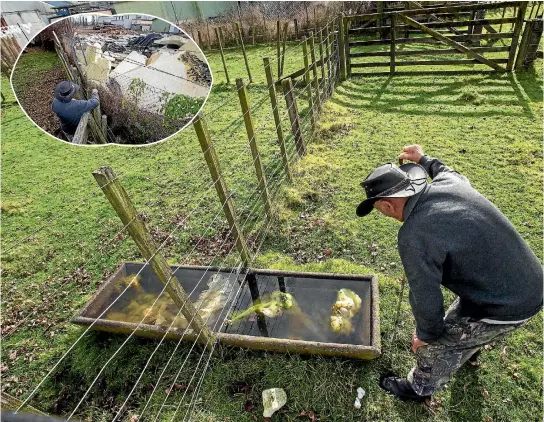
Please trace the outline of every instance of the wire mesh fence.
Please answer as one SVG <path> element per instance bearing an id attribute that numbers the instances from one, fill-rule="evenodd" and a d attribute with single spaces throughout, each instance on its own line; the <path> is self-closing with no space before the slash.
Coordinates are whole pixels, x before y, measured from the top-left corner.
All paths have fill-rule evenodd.
<path id="1" fill-rule="evenodd" d="M 94 188 L 93 193 L 80 199 L 82 206 L 91 202 L 106 216 L 93 225 L 100 238 L 100 250 L 86 250 L 84 244 L 78 249 L 77 266 L 82 281 L 76 284 L 72 276 L 54 284 L 56 289 L 38 297 L 31 303 L 15 308 L 6 303 L 1 337 L 8 339 L 31 322 L 43 330 L 55 328 L 55 321 L 42 324 L 40 315 L 48 304 L 81 292 L 83 283 L 88 283 L 84 291 L 90 291 L 97 286 L 88 282 L 102 271 L 102 280 L 111 274 L 109 269 L 123 257 L 144 257 L 144 264 L 137 273 L 131 274 L 103 311 L 75 338 L 62 354 L 54 359 L 33 388 L 25 392 L 20 408 L 29 403 L 72 354 L 94 326 L 107 317 L 112 307 L 138 288 L 138 281 L 143 271 L 161 259 L 176 256 L 179 264 L 204 264 L 204 274 L 188 294 L 192 301 L 216 273 L 227 270 L 226 282 L 221 293 L 224 299 L 212 314 L 202 313 L 203 301 L 194 305 L 204 321 L 200 332 L 193 332 L 192 339 L 184 342 L 184 331 L 163 367 L 155 368 L 157 375 L 153 388 L 147 394 L 139 415 L 140 420 L 170 418 L 177 420 L 191 420 L 199 410 L 198 396 L 218 343 L 213 336 L 202 341 L 204 327 L 214 333 L 223 330 L 232 311 L 248 292 L 247 271 L 261 251 L 278 218 L 282 188 L 292 177 L 289 168 L 302 158 L 314 136 L 319 116 L 340 79 L 338 22 L 333 18 L 298 42 L 287 46 L 281 56 L 264 59 L 260 72 L 265 83 L 250 82 L 238 77 L 235 86 L 228 86 L 224 100 L 202 111 L 191 127 L 183 132 L 186 161 L 192 163 L 174 176 L 153 182 L 136 177 L 134 172 L 118 172 L 106 182 L 99 185 L 103 192 L 124 187 L 134 205 L 135 213 L 120 223 L 90 178 L 85 183 L 86 190 Z M 113 353 L 102 357 L 88 383 L 82 384 L 75 406 L 65 412 L 70 418 L 82 415 L 91 395 L 99 386 L 104 373 L 123 356 L 123 350 L 144 325 L 149 325 L 151 316 L 156 315 L 168 288 L 177 283 L 176 270 L 167 274 L 160 292 L 153 295 L 145 309 L 134 321 L 135 327 Z M 22 252 L 34 241 L 45 242 L 48 236 L 62 236 L 79 225 L 83 214 L 69 222 L 75 211 L 70 209 L 66 213 L 46 216 L 42 224 L 7 244 L 2 251 L 4 260 Z M 140 382 L 171 333 L 176 330 L 175 321 L 179 321 L 181 306 L 152 350 L 139 367 L 137 378 L 129 382 L 124 402 L 116 407 L 112 420 L 124 419 L 135 394 L 140 394 Z M 151 240 L 145 254 L 130 241 L 135 224 L 146 226 Z M 287 76 L 274 75 L 278 60 L 292 60 L 300 69 Z M 183 394 L 172 395 L 181 376 L 187 380 Z M 153 196 L 153 207 L 165 209 L 159 217 L 147 211 Z M 199 184 L 185 184 L 184 180 L 198 174 Z M 170 197 L 172 190 L 183 186 L 183 196 Z M 37 276 L 35 283 L 53 282 L 48 276 L 42 279 Z M 153 398 L 165 384 L 167 388 L 160 398 Z M 67 321 L 68 312 L 56 322 Z M 248 142 L 228 142 L 232 139 L 244 139 Z M 174 359 L 181 352 L 182 360 Z M 194 320 L 187 318 L 188 327 Z"/>

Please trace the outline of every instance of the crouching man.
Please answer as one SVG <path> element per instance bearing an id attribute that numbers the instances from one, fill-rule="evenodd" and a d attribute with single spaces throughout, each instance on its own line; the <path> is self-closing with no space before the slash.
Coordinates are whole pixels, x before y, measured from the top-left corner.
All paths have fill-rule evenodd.
<path id="1" fill-rule="evenodd" d="M 51 105 L 52 110 L 56 113 L 60 120 L 61 128 L 67 139 L 71 142 L 76 131 L 80 120 L 84 113 L 92 110 L 99 105 L 99 100 L 98 91 L 95 89 L 92 90 L 92 98 L 89 100 L 77 100 L 73 98 L 79 90 L 79 86 L 70 81 L 65 81 L 58 83 L 55 89 L 55 98 Z"/>
<path id="2" fill-rule="evenodd" d="M 453 373 L 483 346 L 501 339 L 514 330 L 522 326 L 543 307 L 543 271 L 540 262 L 508 219 L 489 201 L 472 187 L 466 178 L 434 158 L 427 157 L 419 145 L 406 146 L 398 158 L 415 162 L 398 166 L 387 164 L 379 167 L 362 182 L 367 198 L 357 208 L 357 216 L 365 216 L 375 208 L 385 215 L 403 222 L 398 234 L 398 248 L 410 288 L 409 299 L 416 322 L 416 330 L 412 342 L 412 351 L 416 354 L 417 366 L 404 378 L 393 376 L 383 377 L 380 382 L 382 388 L 403 400 L 422 401 L 443 387 Z M 441 285 L 459 296 L 445 313 Z M 429 175 L 433 183 L 426 182 Z"/>

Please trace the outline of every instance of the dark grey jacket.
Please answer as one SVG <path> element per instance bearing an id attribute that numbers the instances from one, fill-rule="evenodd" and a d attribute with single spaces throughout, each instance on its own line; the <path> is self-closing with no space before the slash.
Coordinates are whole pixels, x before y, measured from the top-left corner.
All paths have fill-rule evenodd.
<path id="1" fill-rule="evenodd" d="M 74 134 L 82 115 L 86 112 L 92 110 L 99 105 L 99 95 L 95 93 L 90 100 L 79 100 L 73 99 L 68 102 L 64 102 L 57 99 L 54 99 L 51 106 L 52 110 L 57 114 L 60 120 L 62 129 L 65 133 Z"/>
<path id="2" fill-rule="evenodd" d="M 432 341 L 440 337 L 444 329 L 444 306 L 441 285 L 456 293 L 460 297 L 461 315 L 480 319 L 487 318 L 500 321 L 515 321 L 525 319 L 537 313 L 542 308 L 543 294 L 543 270 L 540 262 L 511 223 L 494 205 L 472 187 L 466 178 L 437 160 L 424 156 L 420 162 L 433 180 L 423 191 L 409 199 L 404 208 L 404 222 L 398 234 L 399 251 L 410 288 L 409 298 L 416 322 L 418 338 L 424 341 Z"/>

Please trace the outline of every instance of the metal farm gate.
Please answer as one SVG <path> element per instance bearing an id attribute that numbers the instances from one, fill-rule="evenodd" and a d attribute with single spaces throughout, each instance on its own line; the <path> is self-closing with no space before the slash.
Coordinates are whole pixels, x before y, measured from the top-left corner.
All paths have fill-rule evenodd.
<path id="1" fill-rule="evenodd" d="M 397 68 L 407 66 L 409 72 L 414 72 L 413 66 L 426 66 L 430 67 L 446 65 L 451 66 L 481 65 L 474 71 L 511 71 L 527 65 L 526 54 L 535 54 L 533 46 L 540 41 L 542 25 L 533 23 L 542 21 L 542 14 L 537 19 L 525 21 L 525 16 L 530 2 L 516 1 L 490 2 L 444 2 L 440 4 L 427 2 L 423 3 L 409 1 L 407 2 L 377 2 L 376 13 L 343 16 L 339 38 L 343 47 L 340 51 L 341 56 L 341 80 L 357 75 L 398 74 Z M 352 72 L 359 68 L 370 68 L 368 72 Z M 516 61 L 516 54 L 520 44 L 523 50 Z M 375 68 L 389 67 L 389 72 L 381 72 Z M 527 25 L 520 43 L 522 28 L 526 21 Z M 529 13 L 529 18 L 533 13 L 536 1 Z M 415 44 L 418 46 L 405 48 L 406 44 Z M 534 17 L 536 18 L 540 10 L 540 3 Z"/>

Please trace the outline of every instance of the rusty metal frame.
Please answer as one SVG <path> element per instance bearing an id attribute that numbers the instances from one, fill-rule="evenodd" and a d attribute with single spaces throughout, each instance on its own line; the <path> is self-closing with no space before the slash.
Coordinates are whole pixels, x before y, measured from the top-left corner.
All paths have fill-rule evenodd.
<path id="1" fill-rule="evenodd" d="M 331 279 L 358 280 L 371 283 L 370 290 L 371 299 L 370 313 L 371 321 L 370 346 L 272 338 L 216 332 L 215 337 L 221 344 L 259 350 L 286 353 L 338 356 L 368 360 L 381 356 L 381 344 L 379 312 L 379 297 L 378 280 L 375 275 L 300 272 L 259 269 L 250 269 L 251 273 L 262 275 L 292 277 L 305 277 Z M 144 263 L 130 261 L 122 263 L 97 291 L 72 321 L 77 324 L 87 326 L 93 325 L 93 329 L 115 333 L 129 334 L 135 331 L 135 335 L 148 338 L 161 338 L 166 334 L 166 339 L 178 339 L 183 338 L 189 341 L 193 341 L 197 338 L 192 329 L 185 330 L 146 324 L 140 324 L 140 328 L 136 330 L 138 324 L 102 319 L 91 318 L 84 316 L 92 307 L 99 298 L 102 292 L 115 282 L 127 263 L 140 265 Z M 219 271 L 230 271 L 227 268 L 183 265 L 172 265 L 173 272 L 179 269 Z"/>

